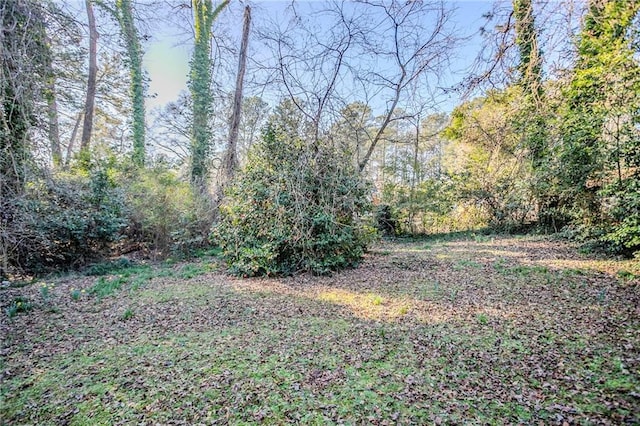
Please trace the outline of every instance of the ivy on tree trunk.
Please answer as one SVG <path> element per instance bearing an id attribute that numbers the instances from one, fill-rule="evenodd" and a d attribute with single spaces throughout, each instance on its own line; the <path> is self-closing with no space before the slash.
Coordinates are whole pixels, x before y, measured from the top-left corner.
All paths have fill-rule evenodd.
<path id="1" fill-rule="evenodd" d="M 143 54 L 137 30 L 134 23 L 132 3 L 131 0 L 117 0 L 116 5 L 117 16 L 122 33 L 126 46 L 130 76 L 131 80 L 130 85 L 130 90 L 132 102 L 133 116 L 132 126 L 133 134 L 133 160 L 136 165 L 143 166 L 145 159 L 145 115 L 144 92 L 144 76 L 142 68 L 142 58 Z"/>
<path id="2" fill-rule="evenodd" d="M 192 184 L 203 193 L 208 173 L 208 160 L 211 142 L 210 118 L 212 111 L 213 97 L 211 91 L 212 65 L 211 52 L 212 25 L 216 17 L 228 4 L 230 0 L 224 0 L 215 10 L 211 0 L 193 0 L 192 7 L 194 15 L 194 28 L 195 32 L 194 49 L 191 65 L 189 85 L 192 98 L 193 118 L 191 137 L 191 163 L 190 176 Z"/>

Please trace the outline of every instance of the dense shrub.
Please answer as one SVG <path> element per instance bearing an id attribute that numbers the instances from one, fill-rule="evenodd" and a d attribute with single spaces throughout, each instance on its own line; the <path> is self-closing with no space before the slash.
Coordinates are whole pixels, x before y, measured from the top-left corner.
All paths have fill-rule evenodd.
<path id="1" fill-rule="evenodd" d="M 386 236 L 395 236 L 397 232 L 398 227 L 397 218 L 397 214 L 390 205 L 385 204 L 381 204 L 376 207 L 375 214 L 375 219 L 376 227 L 380 233 Z"/>
<path id="2" fill-rule="evenodd" d="M 126 189 L 126 201 L 129 208 L 127 235 L 130 242 L 137 242 L 154 257 L 164 257 L 171 253 L 186 253 L 208 244 L 208 235 L 211 224 L 211 208 L 207 200 L 195 195 L 188 183 L 179 179 L 176 173 L 163 165 L 158 165 L 151 169 L 139 170 L 129 174 L 123 185 Z"/>
<path id="3" fill-rule="evenodd" d="M 289 274 L 299 271 L 309 271 L 322 274 L 354 264 L 360 260 L 368 240 L 373 233 L 372 227 L 363 225 L 363 214 L 368 210 L 367 187 L 346 155 L 328 144 L 315 144 L 286 133 L 276 126 L 271 125 L 265 130 L 262 141 L 250 151 L 248 163 L 228 191 L 222 204 L 220 221 L 214 229 L 213 237 L 220 246 L 232 272 L 243 276 Z"/>
<path id="4" fill-rule="evenodd" d="M 116 188 L 108 169 L 97 168 L 89 173 L 62 174 L 53 178 L 37 180 L 29 183 L 24 194 L 19 198 L 13 200 L 14 213 L 4 229 L 4 241 L 6 245 L 11 266 L 30 271 L 38 272 L 53 268 L 62 268 L 78 266 L 107 253 L 111 243 L 119 239 L 126 224 L 124 199 L 120 190 Z"/>
<path id="5" fill-rule="evenodd" d="M 611 221 L 613 225 L 604 236 L 602 239 L 614 245 L 618 252 L 628 255 L 640 251 L 640 179 L 636 178 L 629 178 L 605 192 L 604 195 L 610 195 L 611 211 Z"/>

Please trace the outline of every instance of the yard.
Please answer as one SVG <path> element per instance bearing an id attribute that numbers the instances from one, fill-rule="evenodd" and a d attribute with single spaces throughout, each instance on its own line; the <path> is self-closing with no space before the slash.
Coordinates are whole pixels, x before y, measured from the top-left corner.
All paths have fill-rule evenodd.
<path id="1" fill-rule="evenodd" d="M 240 279 L 227 276 L 215 256 L 204 256 L 192 263 L 140 264 L 89 270 L 95 275 L 71 275 L 0 289 L 1 377 L 1 424 L 380 424 L 640 424 L 640 266 L 638 262 L 601 259 L 580 253 L 566 243 L 546 238 L 462 235 L 407 242 L 383 242 L 373 247 L 359 267 L 326 277 L 303 275 L 281 279 Z"/>

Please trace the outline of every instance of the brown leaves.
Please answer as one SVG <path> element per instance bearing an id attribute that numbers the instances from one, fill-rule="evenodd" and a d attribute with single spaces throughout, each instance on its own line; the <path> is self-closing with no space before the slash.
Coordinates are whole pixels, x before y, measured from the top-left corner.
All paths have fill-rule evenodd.
<path id="1" fill-rule="evenodd" d="M 3 302 L 22 295 L 35 303 L 33 311 L 2 320 L 3 392 L 6 402 L 1 415 L 10 423 L 99 422 L 102 417 L 125 423 L 250 423 L 415 424 L 490 423 L 555 424 L 589 422 L 604 424 L 632 423 L 639 417 L 640 321 L 637 311 L 640 300 L 637 287 L 620 284 L 616 276 L 549 265 L 549 260 L 589 262 L 566 246 L 537 239 L 496 238 L 486 242 L 466 241 L 402 244 L 385 243 L 358 268 L 328 277 L 299 276 L 278 280 L 255 279 L 241 280 L 213 272 L 187 279 L 160 274 L 135 291 L 124 291 L 100 301 L 87 295 L 73 301 L 70 290 L 88 288 L 93 283 L 85 278 L 60 280 L 43 301 L 38 285 L 1 290 Z M 127 309 L 135 314 L 126 321 L 120 320 Z M 55 408 L 44 401 L 56 400 Z"/>

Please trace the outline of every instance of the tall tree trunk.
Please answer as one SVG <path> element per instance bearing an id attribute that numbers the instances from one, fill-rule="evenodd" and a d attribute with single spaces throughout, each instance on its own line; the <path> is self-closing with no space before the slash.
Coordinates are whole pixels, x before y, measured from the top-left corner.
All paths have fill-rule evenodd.
<path id="1" fill-rule="evenodd" d="M 405 74 L 403 69 L 401 80 L 395 85 L 394 96 L 391 107 L 388 110 L 385 115 L 382 123 L 372 140 L 367 151 L 358 166 L 359 173 L 362 173 L 366 167 L 378 143 L 381 139 L 386 129 L 391 122 L 396 108 L 399 102 L 401 94 L 401 89 L 404 79 Z"/>
<path id="2" fill-rule="evenodd" d="M 62 164 L 62 153 L 60 144 L 59 127 L 58 112 L 56 96 L 55 77 L 51 77 L 47 89 L 46 97 L 48 109 L 48 121 L 49 119 L 48 134 L 50 144 L 53 166 L 58 169 Z"/>
<path id="3" fill-rule="evenodd" d="M 222 166 L 221 180 L 218 189 L 218 200 L 222 197 L 225 186 L 232 181 L 237 165 L 237 145 L 242 107 L 244 74 L 245 76 L 247 53 L 251 19 L 251 8 L 247 6 L 245 7 L 243 28 L 236 83 L 232 114 L 230 120 L 229 138 Z"/>
<path id="4" fill-rule="evenodd" d="M 47 84 L 45 90 L 45 97 L 47 104 L 48 128 L 48 136 L 50 145 L 52 160 L 54 168 L 59 168 L 62 164 L 62 156 L 60 144 L 58 111 L 56 91 L 56 87 L 55 83 L 56 79 L 52 64 L 52 53 L 50 47 L 50 41 L 48 36 L 46 40 L 45 70 L 47 77 Z"/>
<path id="5" fill-rule="evenodd" d="M 518 46 L 520 57 L 520 61 L 518 66 L 520 82 L 523 87 L 524 91 L 534 97 L 536 101 L 540 101 L 542 94 L 542 54 L 538 42 L 537 31 L 535 27 L 535 23 L 532 0 L 513 0 L 513 7 L 515 18 L 516 44 Z"/>
<path id="6" fill-rule="evenodd" d="M 97 66 L 97 45 L 98 33 L 96 27 L 95 19 L 91 0 L 85 0 L 89 27 L 89 71 L 85 104 L 83 129 L 80 148 L 82 153 L 86 156 L 83 161 L 88 161 L 91 135 L 93 126 L 93 120 L 96 88 Z"/>
<path id="7" fill-rule="evenodd" d="M 133 111 L 133 118 L 132 122 L 133 132 L 133 160 L 136 165 L 143 166 L 145 158 L 145 115 L 144 92 L 144 77 L 142 67 L 142 50 L 136 27 L 134 21 L 132 4 L 131 0 L 118 0 L 116 4 L 117 16 L 124 39 L 129 60 L 129 66 L 131 82 L 130 83 L 130 89 Z"/>
<path id="8" fill-rule="evenodd" d="M 538 169 L 543 162 L 545 156 L 547 141 L 546 122 L 541 113 L 542 102 L 544 94 L 542 80 L 542 53 L 538 43 L 538 35 L 536 30 L 532 0 L 513 0 L 513 8 L 515 19 L 516 44 L 519 50 L 520 61 L 518 66 L 519 76 L 519 82 L 527 99 L 527 105 L 525 105 L 523 134 L 526 139 L 526 143 L 531 153 L 531 160 L 534 169 Z"/>
<path id="9" fill-rule="evenodd" d="M 64 163 L 64 168 L 67 169 L 72 155 L 75 142 L 80 124 L 83 120 L 84 112 L 80 111 L 77 115 L 76 121 L 73 128 L 67 147 L 65 160 Z"/>
<path id="10" fill-rule="evenodd" d="M 208 163 L 211 140 L 210 118 L 212 110 L 212 98 L 211 87 L 212 69 L 211 48 L 212 26 L 214 19 L 228 4 L 230 0 L 225 0 L 214 10 L 211 0 L 192 0 L 192 5 L 194 16 L 195 30 L 194 49 L 190 73 L 190 89 L 192 98 L 193 116 L 191 143 L 191 165 L 190 176 L 192 185 L 201 193 L 205 192 L 208 173 Z"/>

